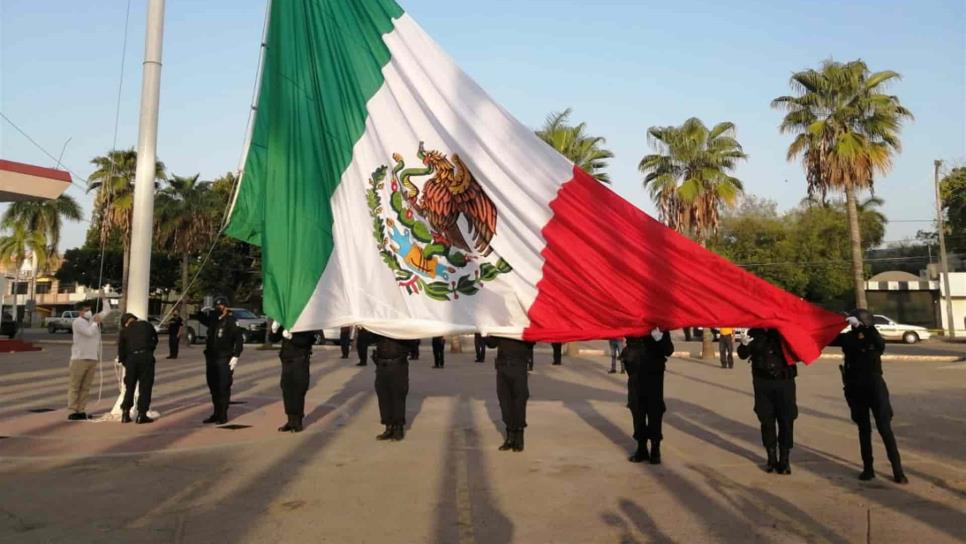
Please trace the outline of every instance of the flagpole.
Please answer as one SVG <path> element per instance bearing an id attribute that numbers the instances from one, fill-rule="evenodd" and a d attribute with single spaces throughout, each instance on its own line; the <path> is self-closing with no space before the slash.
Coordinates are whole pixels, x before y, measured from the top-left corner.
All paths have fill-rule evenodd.
<path id="1" fill-rule="evenodd" d="M 148 319 L 148 295 L 150 287 L 150 271 L 153 228 L 153 214 L 156 168 L 156 154 L 163 34 L 164 0 L 148 0 L 147 19 L 137 154 L 137 162 L 133 205 L 127 304 L 127 311 L 142 319 Z"/>

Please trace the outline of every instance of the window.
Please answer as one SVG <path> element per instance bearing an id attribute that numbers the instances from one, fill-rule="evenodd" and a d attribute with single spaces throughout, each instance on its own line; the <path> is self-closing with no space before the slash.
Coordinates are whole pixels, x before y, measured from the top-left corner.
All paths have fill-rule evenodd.
<path id="1" fill-rule="evenodd" d="M 58 294 L 73 294 L 76 290 L 76 283 L 58 283 Z"/>
<path id="2" fill-rule="evenodd" d="M 251 312 L 247 310 L 243 309 L 232 309 L 232 315 L 238 319 L 258 319 L 258 316 Z"/>
<path id="3" fill-rule="evenodd" d="M 35 289 L 35 293 L 39 295 L 44 294 L 50 294 L 52 289 L 52 282 L 38 282 Z"/>
<path id="4" fill-rule="evenodd" d="M 13 285 L 13 294 L 24 295 L 28 294 L 29 290 L 29 286 L 28 282 L 18 282 Z"/>
<path id="5" fill-rule="evenodd" d="M 874 324 L 877 325 L 889 325 L 891 321 L 887 318 L 883 316 L 876 315 L 875 317 L 874 315 Z"/>

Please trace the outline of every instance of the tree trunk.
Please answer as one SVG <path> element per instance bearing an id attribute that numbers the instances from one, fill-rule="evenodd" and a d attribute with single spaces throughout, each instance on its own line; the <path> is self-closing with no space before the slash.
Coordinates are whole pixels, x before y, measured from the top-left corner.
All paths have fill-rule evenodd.
<path id="1" fill-rule="evenodd" d="M 180 316 L 183 321 L 183 327 L 187 327 L 188 313 L 187 313 L 185 301 L 187 297 L 187 288 L 189 280 L 189 257 L 185 254 L 182 258 L 181 267 L 181 285 L 180 294 L 181 302 L 179 310 Z M 184 334 L 179 342 L 187 346 L 187 334 Z"/>
<path id="2" fill-rule="evenodd" d="M 857 308 L 869 309 L 864 286 L 864 263 L 861 242 L 861 235 L 856 193 L 854 187 L 847 185 L 846 190 L 847 215 L 849 226 L 849 232 L 853 278 L 856 304 Z"/>
<path id="3" fill-rule="evenodd" d="M 36 319 L 38 311 L 36 300 L 36 283 L 37 273 L 36 266 L 37 260 L 34 258 L 32 267 L 29 287 L 28 302 L 27 306 L 30 306 L 30 302 L 33 302 L 31 310 L 29 314 L 28 327 L 34 328 Z"/>
<path id="4" fill-rule="evenodd" d="M 122 277 L 121 294 L 119 302 L 119 307 L 118 309 L 122 314 L 127 311 L 126 307 L 128 290 L 128 274 L 130 263 L 130 251 L 129 244 L 125 244 L 123 249 L 122 268 Z"/>
<path id="5" fill-rule="evenodd" d="M 450 353 L 462 353 L 461 337 L 460 335 L 454 335 L 450 337 Z"/>
<path id="6" fill-rule="evenodd" d="M 710 326 L 705 326 L 703 330 L 702 343 L 702 360 L 714 360 L 716 356 L 715 351 L 714 353 L 713 338 L 714 334 Z"/>

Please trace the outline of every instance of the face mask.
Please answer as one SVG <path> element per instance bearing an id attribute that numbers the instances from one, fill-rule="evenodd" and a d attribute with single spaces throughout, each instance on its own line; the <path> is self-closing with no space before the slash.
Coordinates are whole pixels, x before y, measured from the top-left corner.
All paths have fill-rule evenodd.
<path id="1" fill-rule="evenodd" d="M 88 320 L 92 318 L 92 312 L 88 310 L 89 311 L 84 311 L 81 315 L 83 318 Z"/>

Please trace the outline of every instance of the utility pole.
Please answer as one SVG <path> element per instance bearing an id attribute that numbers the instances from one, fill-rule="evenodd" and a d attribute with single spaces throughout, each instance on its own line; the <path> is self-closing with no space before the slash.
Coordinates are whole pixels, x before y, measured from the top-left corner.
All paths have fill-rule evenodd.
<path id="1" fill-rule="evenodd" d="M 156 171 L 156 154 L 163 32 L 164 0 L 148 0 L 145 51 L 144 56 L 135 184 L 132 223 L 129 275 L 127 299 L 127 311 L 142 319 L 148 319 L 148 296 L 150 285 L 150 270 L 153 234 L 153 213 Z"/>
<path id="2" fill-rule="evenodd" d="M 945 301 L 947 320 L 947 328 L 949 337 L 954 339 L 955 335 L 956 325 L 954 321 L 952 299 L 947 254 L 945 242 L 945 228 L 942 207 L 939 174 L 942 163 L 942 160 L 934 160 L 934 178 L 936 197 L 936 204 L 941 267 L 941 272 L 943 279 L 943 283 L 945 294 Z"/>

